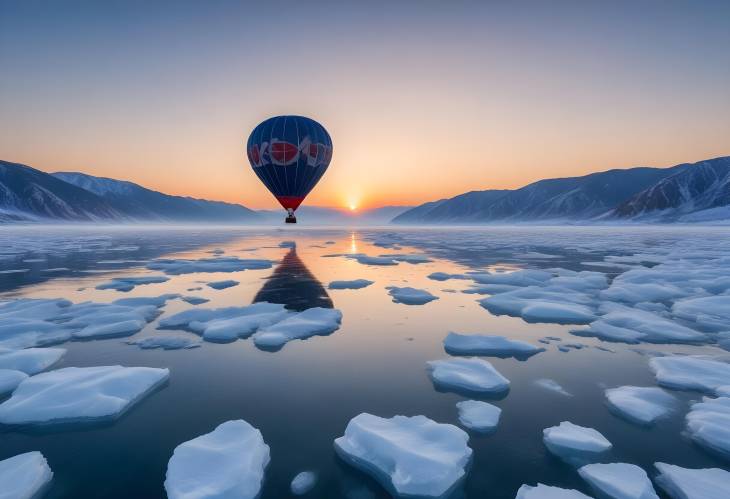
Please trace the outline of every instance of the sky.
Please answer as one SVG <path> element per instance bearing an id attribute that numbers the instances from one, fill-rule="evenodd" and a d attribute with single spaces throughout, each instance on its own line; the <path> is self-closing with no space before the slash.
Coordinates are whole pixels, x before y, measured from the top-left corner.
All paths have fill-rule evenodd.
<path id="1" fill-rule="evenodd" d="M 635 166 L 667 166 L 730 154 L 730 3 L 726 1 L 452 1 L 326 2 L 140 1 L 0 0 L 0 159 L 27 164 L 45 171 L 77 171 L 132 181 L 163 192 L 241 203 L 254 209 L 279 206 L 253 173 L 246 157 L 245 144 L 251 129 L 268 117 L 284 114 L 306 115 L 322 123 L 332 136 L 334 153 L 329 169 L 305 202 L 310 205 L 369 208 L 387 205 L 413 205 L 474 190 L 519 187 L 536 180 Z"/>

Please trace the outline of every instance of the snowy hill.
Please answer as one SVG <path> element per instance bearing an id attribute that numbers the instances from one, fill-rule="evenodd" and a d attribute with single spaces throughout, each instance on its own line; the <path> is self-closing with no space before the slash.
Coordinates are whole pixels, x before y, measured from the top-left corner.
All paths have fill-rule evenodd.
<path id="1" fill-rule="evenodd" d="M 683 164 L 668 168 L 649 168 L 641 167 L 622 170 L 611 170 L 577 177 L 541 180 L 516 190 L 493 190 L 469 192 L 452 198 L 424 204 L 395 217 L 392 223 L 411 224 L 443 224 L 447 223 L 468 224 L 569 220 L 573 221 L 635 219 L 639 220 L 651 213 L 656 214 L 663 210 L 660 221 L 705 221 L 706 217 L 692 218 L 687 215 L 711 208 L 713 220 L 727 212 L 718 208 L 730 204 L 728 169 L 729 157 L 691 164 Z"/>
<path id="2" fill-rule="evenodd" d="M 0 160 L 0 221 L 29 221 L 43 219 L 56 219 L 80 221 L 122 220 L 127 217 L 98 195 L 27 166 Z"/>
<path id="3" fill-rule="evenodd" d="M 256 212 L 241 205 L 164 194 L 141 186 L 135 183 L 73 172 L 59 172 L 51 174 L 57 178 L 98 195 L 106 200 L 116 209 L 137 220 L 173 222 L 193 222 L 210 221 L 226 223 L 248 223 L 259 221 L 260 217 Z"/>
<path id="4" fill-rule="evenodd" d="M 728 218 L 730 210 L 730 156 L 700 162 L 682 169 L 673 175 L 665 178 L 654 185 L 638 193 L 617 207 L 611 214 L 616 217 L 637 219 L 695 221 L 707 221 L 719 218 Z"/>

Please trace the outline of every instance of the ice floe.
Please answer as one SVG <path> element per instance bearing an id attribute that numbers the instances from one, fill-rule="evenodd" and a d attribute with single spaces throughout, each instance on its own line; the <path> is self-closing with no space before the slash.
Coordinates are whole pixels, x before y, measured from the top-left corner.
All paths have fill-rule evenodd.
<path id="1" fill-rule="evenodd" d="M 434 272 L 426 276 L 430 279 L 438 281 L 444 281 L 452 279 L 464 279 L 467 277 L 463 274 L 459 274 L 440 272 Z"/>
<path id="2" fill-rule="evenodd" d="M 480 305 L 496 315 L 506 315 L 520 317 L 529 322 L 539 322 L 565 324 L 586 324 L 595 320 L 596 316 L 592 306 L 594 301 L 581 293 L 572 294 L 557 290 L 548 290 L 535 286 L 528 287 L 509 291 L 479 300 Z"/>
<path id="3" fill-rule="evenodd" d="M 660 473 L 656 478 L 656 482 L 673 499 L 727 499 L 730 488 L 730 472 L 717 468 L 693 469 L 680 467 L 675 465 L 657 462 L 655 466 Z"/>
<path id="4" fill-rule="evenodd" d="M 315 307 L 298 313 L 292 314 L 280 321 L 261 329 L 253 335 L 253 340 L 256 346 L 263 349 L 275 350 L 284 346 L 287 342 L 298 339 L 305 339 L 317 335 L 327 335 L 338 329 L 342 318 L 341 310 Z"/>
<path id="5" fill-rule="evenodd" d="M 510 385 L 509 380 L 503 376 L 486 360 L 474 358 L 456 358 L 431 361 L 427 363 L 431 378 L 437 387 L 450 390 L 496 395 L 506 392 Z"/>
<path id="6" fill-rule="evenodd" d="M 343 436 L 335 439 L 334 446 L 339 456 L 352 465 L 371 475 L 390 491 L 398 495 L 424 497 L 441 497 L 454 488 L 465 477 L 465 470 L 471 458 L 472 451 L 467 445 L 469 437 L 464 431 L 452 425 L 437 423 L 424 416 L 383 418 L 362 412 L 348 423 Z"/>
<path id="7" fill-rule="evenodd" d="M 638 466 L 626 463 L 607 463 L 605 464 L 588 464 L 578 469 L 579 474 L 592 488 L 598 497 L 610 499 L 659 499 L 649 478 L 644 470 Z"/>
<path id="8" fill-rule="evenodd" d="M 393 302 L 409 305 L 422 305 L 439 298 L 425 290 L 407 287 L 390 286 L 386 288 L 391 296 Z"/>
<path id="9" fill-rule="evenodd" d="M 1 397 L 8 393 L 13 391 L 22 381 L 28 378 L 28 374 L 18 370 L 8 369 L 0 369 L 0 397 Z"/>
<path id="10" fill-rule="evenodd" d="M 725 458 L 730 460 L 730 397 L 706 398 L 701 402 L 693 404 L 690 411 L 686 416 L 687 430 L 693 440 L 703 447 Z"/>
<path id="11" fill-rule="evenodd" d="M 201 346 L 201 341 L 194 337 L 169 334 L 159 334 L 159 335 L 147 337 L 140 339 L 127 341 L 128 344 L 137 346 L 142 349 L 155 349 L 159 348 L 164 350 L 187 349 L 195 348 Z"/>
<path id="12" fill-rule="evenodd" d="M 544 349 L 523 341 L 517 340 L 512 340 L 502 336 L 497 336 L 477 334 L 461 334 L 452 332 L 447 335 L 444 341 L 444 347 L 447 353 L 454 355 L 480 355 L 502 357 L 513 357 L 524 359 L 543 351 Z"/>
<path id="13" fill-rule="evenodd" d="M 328 286 L 329 289 L 360 289 L 369 286 L 374 282 L 366 279 L 355 279 L 353 280 L 338 280 L 330 282 Z"/>
<path id="14" fill-rule="evenodd" d="M 687 390 L 696 390 L 714 394 L 718 388 L 728 384 L 730 377 L 730 364 L 709 358 L 694 356 L 667 356 L 663 357 L 655 357 L 650 360 L 650 367 L 654 372 L 658 383 L 668 388 Z"/>
<path id="15" fill-rule="evenodd" d="M 31 424 L 69 422 L 83 422 L 104 419 L 114 419 L 124 413 L 129 407 L 168 379 L 170 370 L 164 369 L 141 367 L 100 366 L 96 367 L 69 367 L 35 375 L 21 382 L 10 398 L 0 405 L 0 424 Z"/>
<path id="16" fill-rule="evenodd" d="M 187 329 L 203 336 L 206 341 L 223 342 L 234 341 L 239 338 L 245 338 L 251 335 L 260 328 L 276 323 L 292 314 L 286 310 L 283 305 L 264 302 L 260 302 L 244 307 L 231 307 L 216 309 L 207 309 L 201 308 L 189 309 L 167 317 L 163 317 L 160 321 L 160 328 L 167 329 Z"/>
<path id="17" fill-rule="evenodd" d="M 258 496 L 263 483 L 265 470 L 270 460 L 270 451 L 259 430 L 242 420 L 233 420 L 222 423 L 211 432 L 182 443 L 176 447 L 168 464 L 164 485 L 167 495 L 171 499 L 235 498 L 246 499 L 253 499 Z"/>
<path id="18" fill-rule="evenodd" d="M 567 462 L 574 464 L 590 462 L 603 453 L 611 449 L 612 445 L 601 433 L 594 429 L 576 425 L 567 421 L 563 421 L 557 426 L 543 429 L 543 440 L 549 451 Z"/>
<path id="19" fill-rule="evenodd" d="M 74 338 L 83 339 L 115 337 L 128 336 L 132 335 L 142 330 L 146 326 L 146 321 L 138 319 L 131 319 L 127 320 L 123 320 L 106 324 L 92 324 L 87 326 L 80 330 L 73 333 Z"/>
<path id="20" fill-rule="evenodd" d="M 573 334 L 581 336 L 594 336 L 607 341 L 630 343 L 646 342 L 657 343 L 698 343 L 707 340 L 706 335 L 675 322 L 650 312 L 615 304 L 606 304 L 600 308 L 606 313 L 584 330 L 572 331 Z"/>
<path id="21" fill-rule="evenodd" d="M 236 257 L 218 257 L 214 258 L 190 259 L 158 259 L 151 262 L 147 265 L 148 269 L 161 271 L 169 275 L 177 275 L 195 273 L 234 272 L 250 270 L 268 269 L 272 267 L 272 261 L 264 259 L 243 259 Z"/>
<path id="22" fill-rule="evenodd" d="M 522 485 L 518 491 L 515 499 L 591 499 L 590 497 L 574 489 L 566 489 L 542 484 L 538 483 L 536 486 Z"/>
<path id="23" fill-rule="evenodd" d="M 0 353 L 0 369 L 17 370 L 29 375 L 38 373 L 50 367 L 59 361 L 67 351 L 61 348 L 28 348 L 28 349 L 12 351 L 4 353 Z"/>
<path id="24" fill-rule="evenodd" d="M 561 394 L 561 395 L 570 397 L 573 395 L 567 391 L 556 381 L 551 379 L 545 378 L 535 380 L 535 385 L 550 391 Z"/>
<path id="25" fill-rule="evenodd" d="M 710 331 L 720 331 L 727 330 L 730 326 L 730 294 L 723 295 L 686 299 L 675 302 L 672 307 L 672 313 L 679 318 L 696 323 L 701 328 Z"/>
<path id="26" fill-rule="evenodd" d="M 210 300 L 206 298 L 194 296 L 183 296 L 182 295 L 181 300 L 192 305 L 197 305 L 209 302 Z"/>
<path id="27" fill-rule="evenodd" d="M 207 283 L 206 285 L 211 288 L 218 290 L 220 290 L 236 286 L 241 282 L 234 280 L 222 280 L 220 281 L 215 281 Z"/>
<path id="28" fill-rule="evenodd" d="M 42 453 L 37 451 L 33 451 L 14 456 L 4 460 L 0 461 L 0 499 L 39 499 L 47 489 L 53 477 L 53 473 Z"/>
<path id="29" fill-rule="evenodd" d="M 652 387 L 623 386 L 605 390 L 605 396 L 609 407 L 620 416 L 632 422 L 644 425 L 649 425 L 671 413 L 677 404 L 676 398 L 660 388 Z"/>
<path id="30" fill-rule="evenodd" d="M 389 257 L 370 256 L 362 254 L 353 254 L 351 255 L 344 255 L 347 257 L 355 260 L 359 263 L 364 265 L 385 266 L 389 266 L 398 265 L 399 262 Z"/>
<path id="31" fill-rule="evenodd" d="M 317 476 L 314 472 L 310 471 L 304 471 L 297 474 L 293 479 L 291 483 L 290 488 L 291 492 L 296 495 L 302 495 L 308 493 L 316 484 Z"/>
<path id="32" fill-rule="evenodd" d="M 501 413 L 501 409 L 498 407 L 483 401 L 466 400 L 457 402 L 456 406 L 458 411 L 458 419 L 463 426 L 471 430 L 484 433 L 493 432 L 498 425 Z"/>
<path id="33" fill-rule="evenodd" d="M 158 276 L 153 275 L 151 276 L 127 277 L 120 277 L 114 278 L 110 281 L 96 285 L 96 290 L 106 290 L 111 289 L 123 292 L 128 292 L 134 289 L 136 286 L 159 283 L 163 283 L 169 281 L 170 278 L 162 275 Z"/>

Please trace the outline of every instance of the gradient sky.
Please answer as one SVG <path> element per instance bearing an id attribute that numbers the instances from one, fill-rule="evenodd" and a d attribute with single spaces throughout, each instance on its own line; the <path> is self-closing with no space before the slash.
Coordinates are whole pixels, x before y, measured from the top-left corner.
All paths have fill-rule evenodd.
<path id="1" fill-rule="evenodd" d="M 230 2 L 64 1 L 0 0 L 0 159 L 24 163 L 48 171 L 72 170 L 130 180 L 164 192 L 237 202 L 258 208 L 278 206 L 249 167 L 243 147 L 251 129 L 266 117 L 279 114 L 302 114 L 320 121 L 332 135 L 335 150 L 330 168 L 306 202 L 325 206 L 415 204 L 478 189 L 517 187 L 538 179 L 635 166 L 665 166 L 730 154 L 730 3 L 726 1 L 556 1 Z"/>

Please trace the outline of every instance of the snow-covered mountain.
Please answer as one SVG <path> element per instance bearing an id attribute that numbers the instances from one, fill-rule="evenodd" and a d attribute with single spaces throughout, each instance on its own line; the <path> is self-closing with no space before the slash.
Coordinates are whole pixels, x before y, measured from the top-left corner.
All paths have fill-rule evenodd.
<path id="1" fill-rule="evenodd" d="M 0 222 L 20 222 L 35 221 L 40 222 L 56 220 L 84 222 L 178 222 L 249 223 L 260 221 L 262 217 L 256 212 L 240 205 L 169 195 L 147 189 L 134 183 L 70 172 L 49 174 L 25 165 L 0 160 Z"/>
<path id="2" fill-rule="evenodd" d="M 714 209 L 714 217 L 722 216 L 723 210 L 718 208 L 729 204 L 727 167 L 730 157 L 724 157 L 692 164 L 682 164 L 668 168 L 649 168 L 641 167 L 622 170 L 611 170 L 577 177 L 541 180 L 516 190 L 493 190 L 469 192 L 452 198 L 423 204 L 394 218 L 393 223 L 410 224 L 474 224 L 569 220 L 580 221 L 595 220 L 642 219 L 650 214 L 662 212 L 661 221 L 702 221 L 687 216 L 700 210 Z"/>
<path id="3" fill-rule="evenodd" d="M 27 166 L 0 160 L 0 221 L 28 221 L 48 219 L 55 219 L 81 221 L 125 220 L 125 214 L 115 209 L 110 203 L 93 193 L 45 173 Z"/>
<path id="4" fill-rule="evenodd" d="M 241 205 L 170 195 L 151 190 L 131 182 L 112 179 L 74 172 L 59 172 L 52 174 L 54 177 L 89 191 L 103 198 L 119 211 L 136 220 L 171 222 L 199 222 L 208 221 L 226 223 L 248 223 L 260 220 L 258 213 Z"/>
<path id="5" fill-rule="evenodd" d="M 611 214 L 616 217 L 662 221 L 666 220 L 693 221 L 707 221 L 719 218 L 728 218 L 730 214 L 730 156 L 700 162 L 680 169 L 677 173 L 665 178 L 654 185 L 636 194 L 615 208 Z"/>

